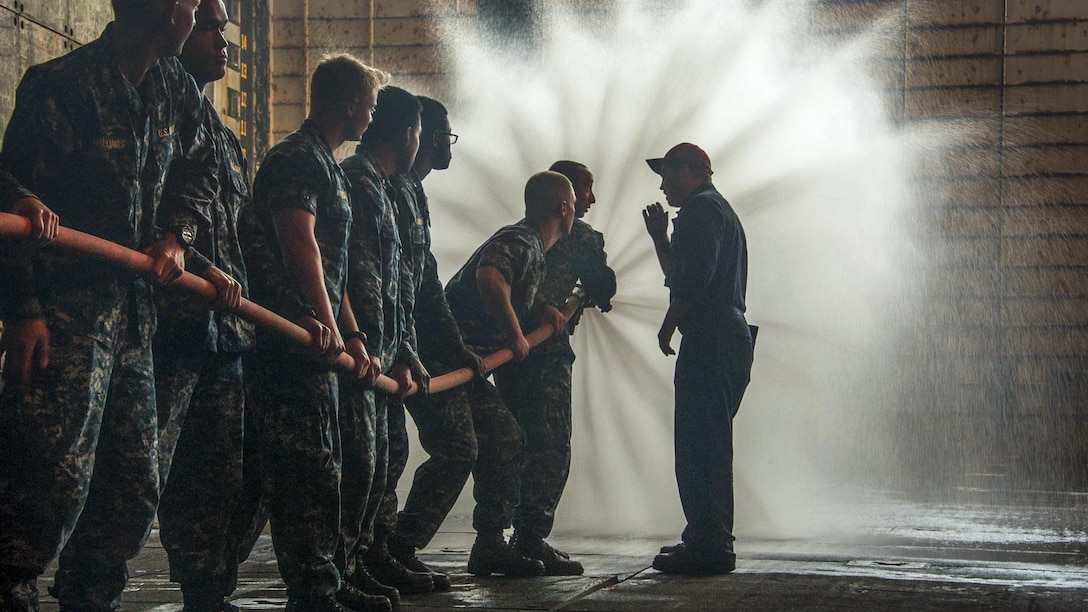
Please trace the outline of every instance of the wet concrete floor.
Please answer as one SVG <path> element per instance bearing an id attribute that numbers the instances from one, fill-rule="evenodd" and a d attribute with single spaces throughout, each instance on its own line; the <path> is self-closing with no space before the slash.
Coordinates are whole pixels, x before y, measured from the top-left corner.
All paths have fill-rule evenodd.
<path id="1" fill-rule="evenodd" d="M 738 569 L 731 575 L 711 577 L 666 576 L 648 568 L 656 548 L 671 541 L 659 538 L 553 537 L 550 541 L 584 563 L 587 574 L 579 577 L 547 577 L 526 579 L 476 578 L 464 572 L 473 535 L 463 519 L 452 519 L 420 558 L 452 575 L 453 587 L 448 593 L 404 597 L 402 609 L 555 610 L 588 611 L 641 610 L 1088 610 L 1088 494 L 1064 494 L 990 503 L 925 504 L 883 499 L 852 504 L 854 516 L 847 518 L 848 529 L 791 539 L 743 538 L 737 541 Z M 131 565 L 133 575 L 125 599 L 124 610 L 167 612 L 181 610 L 179 589 L 169 581 L 166 559 L 155 532 L 142 554 Z M 280 610 L 285 602 L 284 588 L 277 571 L 270 539 L 266 534 L 242 569 L 234 602 L 244 610 Z M 57 609 L 55 600 L 45 595 L 42 610 L 51 612 Z"/>

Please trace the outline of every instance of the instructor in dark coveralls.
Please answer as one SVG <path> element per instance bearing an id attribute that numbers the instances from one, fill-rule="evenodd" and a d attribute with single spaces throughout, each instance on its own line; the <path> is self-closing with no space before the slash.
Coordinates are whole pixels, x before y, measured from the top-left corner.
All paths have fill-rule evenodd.
<path id="1" fill-rule="evenodd" d="M 675 369 L 675 473 L 687 524 L 679 544 L 665 547 L 653 560 L 653 568 L 668 574 L 723 574 L 735 570 L 732 529 L 734 516 L 732 422 L 750 378 L 753 355 L 753 334 L 744 316 L 747 267 L 746 241 L 743 228 L 733 209 L 711 183 L 712 168 L 708 155 L 696 145 L 684 142 L 670 149 L 663 158 L 647 159 L 650 168 L 662 178 L 660 187 L 670 206 L 681 208 L 675 219 L 671 241 L 667 235 L 669 218 L 660 203 L 651 204 L 642 213 L 670 291 L 670 304 L 658 334 L 659 347 L 665 356 L 675 354 L 670 344 L 677 328 L 683 336 Z"/>

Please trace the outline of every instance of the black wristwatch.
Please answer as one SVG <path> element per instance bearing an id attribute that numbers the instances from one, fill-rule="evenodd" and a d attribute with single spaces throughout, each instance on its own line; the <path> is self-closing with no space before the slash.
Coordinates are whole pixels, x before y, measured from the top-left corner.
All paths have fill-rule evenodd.
<path id="1" fill-rule="evenodd" d="M 362 331 L 351 331 L 343 334 L 342 337 L 345 342 L 349 341 L 348 340 L 357 338 L 360 339 L 364 346 L 367 344 L 368 340 L 367 334 Z"/>

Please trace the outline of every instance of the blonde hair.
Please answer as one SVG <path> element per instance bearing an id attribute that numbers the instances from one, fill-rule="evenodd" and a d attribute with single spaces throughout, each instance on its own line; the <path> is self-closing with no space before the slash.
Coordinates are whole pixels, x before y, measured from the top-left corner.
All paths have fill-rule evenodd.
<path id="1" fill-rule="evenodd" d="M 350 54 L 345 53 L 336 55 L 326 55 L 314 70 L 310 82 L 310 90 L 311 114 L 318 115 L 329 114 L 347 106 L 355 99 L 369 92 L 376 92 L 390 81 L 390 75 L 382 70 L 369 66 Z"/>

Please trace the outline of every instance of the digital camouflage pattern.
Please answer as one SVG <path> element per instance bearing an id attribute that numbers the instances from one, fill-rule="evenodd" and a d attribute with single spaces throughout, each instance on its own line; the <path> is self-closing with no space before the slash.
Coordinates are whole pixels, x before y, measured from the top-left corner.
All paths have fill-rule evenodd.
<path id="1" fill-rule="evenodd" d="M 306 362 L 302 356 L 278 355 L 258 352 L 246 373 L 249 404 L 254 407 L 254 418 L 259 440 L 263 489 L 279 571 L 287 587 L 287 597 L 319 597 L 333 594 L 339 589 L 341 575 L 333 561 L 339 535 L 341 454 L 339 429 L 336 425 L 339 397 L 337 375 L 319 364 Z"/>
<path id="2" fill-rule="evenodd" d="M 476 460 L 477 448 L 471 409 L 463 386 L 435 395 L 412 395 L 406 401 L 406 407 L 418 429 L 420 443 L 429 458 L 415 471 L 410 492 L 398 515 L 395 485 L 388 487 L 376 528 L 394 532 L 394 538 L 415 548 L 422 548 L 430 542 L 459 496 Z M 406 260 L 415 280 L 411 308 L 414 334 L 423 365 L 434 375 L 475 365 L 474 356 L 465 345 L 446 299 L 431 246 L 429 203 L 418 175 L 411 171 L 400 176 L 398 204 L 404 203 L 398 218 L 405 240 Z M 389 417 L 389 483 L 400 479 L 408 458 L 408 443 L 404 412 L 391 409 Z"/>
<path id="3" fill-rule="evenodd" d="M 164 485 L 158 511 L 160 538 L 169 560 L 171 581 L 180 583 L 184 591 L 199 591 L 220 596 L 229 596 L 236 584 L 238 535 L 230 531 L 232 518 L 241 501 L 242 487 L 244 384 L 241 352 L 212 353 L 183 346 L 164 344 L 157 336 L 155 345 L 156 385 L 159 408 L 160 477 Z"/>
<path id="4" fill-rule="evenodd" d="M 415 296 L 424 276 L 424 268 L 430 245 L 430 234 L 426 219 L 418 201 L 415 184 L 408 174 L 397 173 L 389 177 L 388 194 L 392 197 L 401 248 L 400 293 L 400 307 L 403 314 L 405 340 L 413 350 L 417 350 L 418 342 L 415 327 Z M 387 411 L 388 448 L 386 484 L 373 524 L 372 533 L 375 541 L 381 543 L 395 530 L 398 504 L 396 489 L 407 462 L 409 444 L 404 405 L 391 397 L 386 403 Z"/>
<path id="5" fill-rule="evenodd" d="M 571 451 L 572 408 L 571 403 L 572 366 L 575 358 L 569 339 L 578 319 L 573 319 L 566 333 L 556 334 L 534 349 L 525 360 L 505 366 L 495 373 L 496 384 L 521 427 L 525 437 L 525 449 L 518 481 L 517 504 L 513 512 L 512 524 L 520 534 L 544 538 L 550 534 L 554 521 L 554 516 L 569 474 Z M 576 219 L 570 234 L 561 239 L 546 252 L 547 273 L 539 291 L 553 304 L 563 304 L 578 283 L 601 311 L 611 310 L 611 299 L 616 293 L 616 274 L 607 264 L 603 235 L 583 221 Z"/>
<path id="6" fill-rule="evenodd" d="M 207 258 L 189 256 L 186 270 L 197 275 L 203 273 L 203 259 L 241 283 L 243 297 L 249 298 L 247 273 L 239 236 L 239 220 L 251 204 L 247 161 L 236 137 L 223 123 L 209 100 L 204 101 L 205 116 L 203 128 L 213 146 L 217 181 L 205 188 L 217 194 L 209 212 L 209 230 L 197 234 L 193 249 Z M 235 314 L 218 312 L 208 308 L 206 300 L 187 292 L 167 288 L 157 292 L 159 311 L 158 335 L 180 339 L 207 352 L 237 352 L 251 349 L 254 343 L 254 324 Z M 168 180 L 170 185 L 183 182 L 207 181 L 206 177 L 174 168 Z"/>
<path id="7" fill-rule="evenodd" d="M 539 231 L 526 225 L 514 224 L 501 228 L 479 247 L 446 285 L 446 297 L 466 345 L 482 356 L 506 346 L 505 330 L 486 310 L 477 287 L 476 273 L 480 267 L 493 266 L 501 272 L 511 289 L 511 303 L 523 328 L 545 273 L 545 252 Z"/>
<path id="8" fill-rule="evenodd" d="M 272 219 L 274 213 L 282 208 L 296 208 L 308 211 L 316 217 L 315 235 L 320 249 L 324 279 L 334 315 L 338 315 L 346 284 L 348 238 L 352 224 L 352 211 L 349 197 L 350 183 L 317 126 L 307 119 L 302 125 L 271 148 L 262 163 L 253 183 L 253 219 L 242 218 L 241 239 L 248 273 L 249 287 L 253 300 L 273 312 L 293 321 L 310 312 L 312 308 L 288 281 Z M 284 350 L 283 343 L 278 338 L 267 336 L 258 330 L 259 350 Z"/>
<path id="9" fill-rule="evenodd" d="M 258 333 L 257 351 L 247 371 L 247 387 L 260 449 L 259 462 L 278 565 L 290 598 L 332 595 L 340 586 L 340 574 L 333 562 L 339 532 L 340 512 L 341 443 L 337 421 L 339 394 L 337 376 L 326 366 L 288 349 L 280 339 Z M 253 300 L 293 321 L 310 312 L 310 307 L 288 281 L 272 219 L 276 211 L 289 207 L 306 210 L 315 216 L 315 234 L 321 258 L 324 278 L 334 316 L 338 316 L 346 284 L 348 264 L 348 237 L 353 223 L 348 180 L 316 125 L 308 120 L 270 150 L 253 182 L 253 216 L 243 215 L 241 236 Z"/>
<path id="10" fill-rule="evenodd" d="M 365 146 L 360 145 L 354 154 L 342 163 L 351 184 L 354 225 L 350 238 L 348 291 L 359 328 L 368 336 L 367 351 L 381 358 L 384 373 L 388 373 L 396 363 L 415 358 L 405 331 L 405 314 L 401 305 L 402 276 L 401 245 L 392 188 L 388 178 Z M 363 385 L 353 385 L 345 388 L 340 416 L 346 470 L 341 488 L 343 501 L 341 539 L 346 568 L 373 542 L 373 528 L 385 489 L 388 460 L 387 413 L 393 402 L 385 394 L 379 395 Z"/>
<path id="11" fill-rule="evenodd" d="M 545 273 L 545 253 L 540 233 L 529 225 L 516 224 L 501 228 L 478 249 L 447 285 L 447 297 L 466 344 L 480 354 L 488 354 L 504 346 L 507 340 L 501 326 L 486 312 L 476 284 L 476 271 L 482 266 L 496 266 L 510 285 L 511 303 L 523 327 Z M 511 515 L 517 494 L 517 475 L 521 460 L 524 441 L 522 430 L 495 386 L 486 379 L 477 378 L 467 385 L 468 402 L 471 408 L 477 447 L 477 459 L 473 470 L 475 507 L 472 524 L 478 533 L 500 532 L 510 526 Z"/>
<path id="12" fill-rule="evenodd" d="M 64 545 L 55 590 L 64 605 L 118 606 L 127 575 L 124 562 L 137 554 L 150 527 L 158 500 L 158 475 L 155 442 L 156 416 L 151 348 L 155 317 L 151 288 L 132 275 L 84 258 L 45 248 L 12 265 L 22 301 L 38 301 L 51 333 L 50 366 L 35 372 L 26 392 L 2 391 L 0 403 L 0 566 L 21 568 L 15 573 L 39 575 Z M 30 68 L 21 82 L 0 155 L 0 192 L 10 199 L 21 193 L 13 180 L 35 194 L 60 217 L 62 225 L 140 250 L 157 241 L 157 228 L 182 224 L 206 231 L 212 191 L 200 191 L 215 181 L 208 144 L 200 131 L 203 112 L 198 88 L 175 58 L 164 58 L 151 68 L 138 88 L 127 83 L 112 56 L 112 24 L 98 39 L 58 59 Z M 184 161 L 209 180 L 167 189 L 167 168 Z M 7 313 L 26 307 L 9 303 Z"/>
<path id="13" fill-rule="evenodd" d="M 241 352 L 252 348 L 254 337 L 253 325 L 235 314 L 215 312 L 197 297 L 170 290 L 159 293 L 159 325 L 154 344 L 159 425 L 159 470 L 163 488 L 158 512 L 161 540 L 168 556 L 172 581 L 179 582 L 187 595 L 197 591 L 208 596 L 226 597 L 233 591 L 237 576 L 237 535 L 230 530 L 233 514 L 241 503 L 243 450 L 244 384 Z M 205 128 L 214 140 L 220 190 L 211 210 L 212 231 L 200 233 L 194 246 L 209 257 L 209 262 L 241 282 L 244 297 L 248 297 L 246 272 L 238 236 L 238 220 L 251 203 L 246 162 L 236 137 L 222 122 L 209 101 L 205 100 Z M 183 178 L 172 173 L 170 181 Z"/>
<path id="14" fill-rule="evenodd" d="M 414 355 L 405 332 L 404 312 L 401 306 L 402 271 L 401 260 L 401 240 L 396 221 L 396 208 L 392 197 L 393 189 L 384 173 L 365 147 L 360 146 L 355 154 L 344 160 L 342 165 L 350 182 L 354 224 L 349 241 L 349 260 L 348 291 L 359 328 L 368 336 L 367 351 L 381 357 L 384 371 L 388 372 L 393 365 Z"/>

